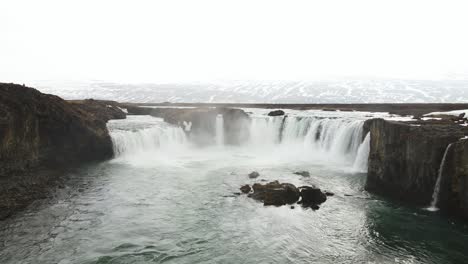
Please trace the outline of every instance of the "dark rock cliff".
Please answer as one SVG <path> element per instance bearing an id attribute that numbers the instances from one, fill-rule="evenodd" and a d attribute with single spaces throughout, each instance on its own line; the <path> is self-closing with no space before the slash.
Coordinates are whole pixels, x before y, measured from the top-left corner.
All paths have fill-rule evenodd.
<path id="1" fill-rule="evenodd" d="M 389 121 L 381 119 L 372 119 L 365 122 L 364 130 L 370 131 L 371 135 L 368 169 L 368 174 L 365 188 L 369 191 L 420 205 L 429 205 L 431 200 L 434 187 L 438 174 L 439 167 L 445 150 L 449 144 L 455 142 L 468 133 L 465 127 L 453 123 L 447 124 L 425 122 L 410 123 Z"/>
<path id="2" fill-rule="evenodd" d="M 69 103 L 57 96 L 41 93 L 35 89 L 13 84 L 0 83 L 0 213 L 0 218 L 19 207 L 23 206 L 35 198 L 41 193 L 41 189 L 58 168 L 67 167 L 85 162 L 111 158 L 113 154 L 112 142 L 106 126 L 106 121 L 114 116 L 110 114 L 99 114 L 95 111 L 102 110 L 103 103 L 100 108 L 96 102 Z M 46 175 L 40 173 L 40 171 L 47 171 Z M 105 105 L 105 109 L 110 108 Z"/>
<path id="3" fill-rule="evenodd" d="M 468 140 L 463 139 L 453 143 L 448 152 L 446 157 L 446 161 L 443 167 L 441 178 L 441 186 L 438 206 L 443 210 L 451 214 L 461 216 L 468 219 Z"/>

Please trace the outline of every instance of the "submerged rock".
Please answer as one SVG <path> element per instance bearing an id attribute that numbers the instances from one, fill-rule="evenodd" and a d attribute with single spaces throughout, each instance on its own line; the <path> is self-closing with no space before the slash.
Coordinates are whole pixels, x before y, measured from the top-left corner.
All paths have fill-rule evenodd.
<path id="1" fill-rule="evenodd" d="M 305 177 L 310 177 L 310 173 L 307 171 L 296 171 L 298 172 L 294 172 L 294 174 L 299 175 Z"/>
<path id="2" fill-rule="evenodd" d="M 247 184 L 247 185 L 242 186 L 240 189 L 242 193 L 248 193 L 252 190 L 251 189 L 250 185 Z"/>
<path id="3" fill-rule="evenodd" d="M 256 171 L 254 171 L 248 174 L 249 178 L 253 179 L 258 177 L 261 175 Z"/>
<path id="4" fill-rule="evenodd" d="M 285 115 L 285 112 L 282 110 L 275 110 L 270 112 L 269 111 L 268 116 L 281 116 Z"/>

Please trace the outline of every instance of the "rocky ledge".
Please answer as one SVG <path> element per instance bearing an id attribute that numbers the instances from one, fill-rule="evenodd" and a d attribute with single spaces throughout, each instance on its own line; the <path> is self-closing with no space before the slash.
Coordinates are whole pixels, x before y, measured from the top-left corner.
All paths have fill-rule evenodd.
<path id="1" fill-rule="evenodd" d="M 441 168 L 447 167 L 442 176 L 442 184 L 440 193 L 441 201 L 438 205 L 441 209 L 451 214 L 463 215 L 468 216 L 468 167 L 468 146 L 463 139 L 468 134 L 468 130 L 463 121 L 463 117 L 455 118 L 444 118 L 435 120 L 404 122 L 398 122 L 379 119 L 372 119 L 365 122 L 364 130 L 370 133 L 370 149 L 368 163 L 368 174 L 365 189 L 371 192 L 391 197 L 421 206 L 429 206 L 432 200 L 435 185 Z M 446 156 L 447 164 L 441 164 L 447 147 L 453 142 L 454 146 Z"/>
<path id="2" fill-rule="evenodd" d="M 55 176 L 58 169 L 80 164 L 86 162 L 111 158 L 113 154 L 112 143 L 106 125 L 107 120 L 114 118 L 125 118 L 125 113 L 107 102 L 101 102 L 92 100 L 78 101 L 70 103 L 56 96 L 42 93 L 34 89 L 14 84 L 0 83 L 0 218 L 7 216 L 19 208 L 23 207 L 36 198 L 42 196 L 46 186 Z"/>

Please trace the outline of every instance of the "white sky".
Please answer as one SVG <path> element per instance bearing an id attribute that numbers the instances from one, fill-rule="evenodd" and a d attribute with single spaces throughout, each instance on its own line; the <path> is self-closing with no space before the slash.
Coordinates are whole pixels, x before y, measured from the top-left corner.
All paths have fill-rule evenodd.
<path id="1" fill-rule="evenodd" d="M 83 80 L 96 79 L 121 82 L 165 82 L 217 80 L 305 80 L 333 76 L 353 76 L 415 78 L 439 78 L 454 74 L 468 76 L 468 1 L 432 0 L 334 0 L 308 1 L 243 0 L 223 1 L 191 0 L 187 1 L 171 0 L 160 1 L 82 0 L 69 1 L 61 0 L 0 0 L 0 81 L 55 80 Z"/>

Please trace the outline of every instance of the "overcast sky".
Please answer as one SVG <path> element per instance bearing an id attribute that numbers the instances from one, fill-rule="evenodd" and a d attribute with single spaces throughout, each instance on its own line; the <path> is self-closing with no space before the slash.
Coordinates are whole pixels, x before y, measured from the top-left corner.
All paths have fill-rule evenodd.
<path id="1" fill-rule="evenodd" d="M 0 0 L 0 81 L 24 82 L 30 80 L 86 80 L 95 79 L 119 82 L 172 82 L 226 80 L 305 80 L 329 77 L 350 77 L 438 78 L 456 75 L 468 76 L 468 1 L 394 0 L 293 1 L 255 0 L 212 1 L 200 0 L 178 1 L 132 0 L 80 0 L 72 1 L 56 0 Z"/>

